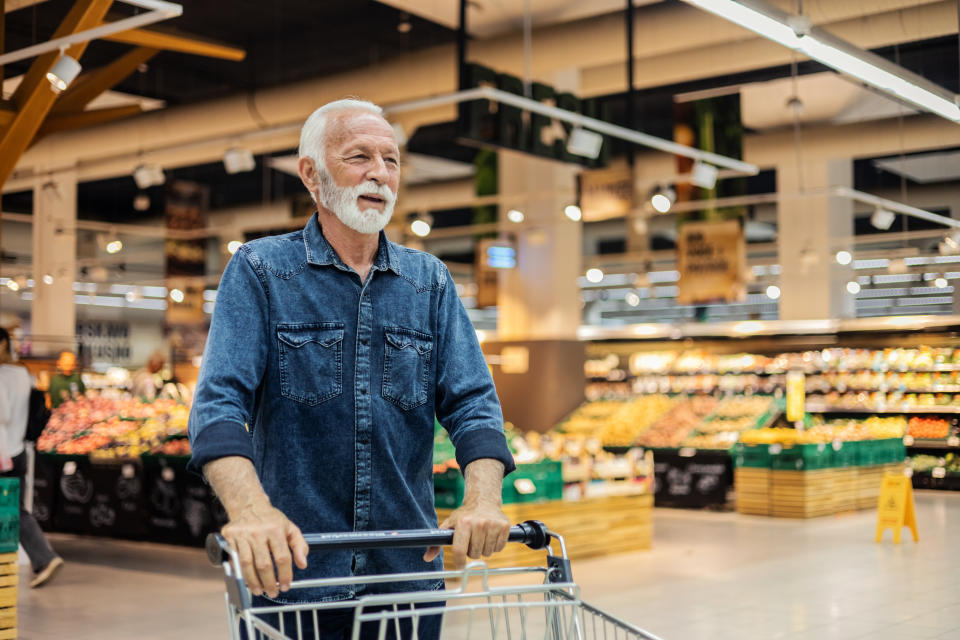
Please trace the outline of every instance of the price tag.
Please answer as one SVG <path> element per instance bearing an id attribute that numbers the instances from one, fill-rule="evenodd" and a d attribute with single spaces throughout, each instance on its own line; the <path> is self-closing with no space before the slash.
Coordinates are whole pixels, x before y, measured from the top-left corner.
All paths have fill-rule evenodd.
<path id="1" fill-rule="evenodd" d="M 135 478 L 135 469 L 133 465 L 128 463 L 123 465 L 121 469 L 122 477 L 125 478 Z"/>
<path id="2" fill-rule="evenodd" d="M 514 486 L 518 493 L 522 495 L 529 495 L 535 493 L 536 487 L 532 480 L 525 478 L 521 478 L 514 481 Z"/>
<path id="3" fill-rule="evenodd" d="M 76 468 L 77 466 L 75 461 L 67 461 L 63 467 L 62 474 L 68 476 L 76 474 Z"/>
<path id="4" fill-rule="evenodd" d="M 773 455 L 775 455 L 780 454 L 783 448 L 781 444 L 772 444 L 769 448 L 769 453 Z"/>
<path id="5" fill-rule="evenodd" d="M 960 446 L 960 437 L 956 436 L 952 436 L 947 439 L 947 444 L 952 447 L 956 447 Z"/>
<path id="6" fill-rule="evenodd" d="M 906 435 L 905 437 L 904 435 L 903 441 L 905 446 L 912 446 L 914 443 L 914 437 L 910 435 Z"/>
<path id="7" fill-rule="evenodd" d="M 937 467 L 932 470 L 932 477 L 940 479 L 944 478 L 946 475 L 946 469 L 943 467 Z"/>
<path id="8" fill-rule="evenodd" d="M 679 450 L 678 455 L 681 457 L 692 457 L 696 455 L 697 449 L 690 447 L 684 447 Z"/>
<path id="9" fill-rule="evenodd" d="M 161 476 L 164 481 L 171 482 L 175 479 L 175 474 L 174 470 L 168 467 L 162 468 Z"/>
<path id="10" fill-rule="evenodd" d="M 904 470 L 904 475 L 909 478 L 911 478 L 914 474 L 914 469 L 910 467 L 906 467 Z"/>
<path id="11" fill-rule="evenodd" d="M 839 440 L 835 440 L 832 442 L 832 446 L 834 450 L 834 451 L 838 451 L 843 447 L 843 443 Z"/>

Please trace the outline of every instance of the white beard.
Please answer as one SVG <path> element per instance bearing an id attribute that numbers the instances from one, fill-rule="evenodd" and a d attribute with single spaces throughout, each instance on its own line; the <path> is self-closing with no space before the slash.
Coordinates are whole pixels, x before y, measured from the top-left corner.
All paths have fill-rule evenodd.
<path id="1" fill-rule="evenodd" d="M 329 173 L 321 170 L 319 190 L 320 202 L 331 211 L 348 227 L 362 234 L 375 234 L 382 230 L 391 219 L 397 196 L 385 185 L 379 185 L 372 180 L 352 187 L 341 187 L 335 184 Z M 384 208 L 382 212 L 372 208 L 360 210 L 357 199 L 362 195 L 377 195 L 384 199 Z"/>

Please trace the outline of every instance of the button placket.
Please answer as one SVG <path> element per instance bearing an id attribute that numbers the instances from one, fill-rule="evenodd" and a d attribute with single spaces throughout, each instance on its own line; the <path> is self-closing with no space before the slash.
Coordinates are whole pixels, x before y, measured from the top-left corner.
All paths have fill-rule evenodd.
<path id="1" fill-rule="evenodd" d="M 361 289 L 358 304 L 357 344 L 355 378 L 356 436 L 356 462 L 357 483 L 354 508 L 355 512 L 355 522 L 358 529 L 366 529 L 370 520 L 372 470 L 371 432 L 372 428 L 372 410 L 369 386 L 371 364 L 370 349 L 370 336 L 372 332 L 373 309 L 368 288 L 374 276 L 373 271 Z"/>

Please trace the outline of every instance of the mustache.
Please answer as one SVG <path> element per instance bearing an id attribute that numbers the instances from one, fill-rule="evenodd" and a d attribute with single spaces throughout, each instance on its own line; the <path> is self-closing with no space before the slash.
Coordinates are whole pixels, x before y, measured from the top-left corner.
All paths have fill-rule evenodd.
<path id="1" fill-rule="evenodd" d="M 367 181 L 359 185 L 345 188 L 352 200 L 364 195 L 375 195 L 384 199 L 386 204 L 393 204 L 396 199 L 396 195 L 387 185 L 379 184 L 373 181 Z"/>

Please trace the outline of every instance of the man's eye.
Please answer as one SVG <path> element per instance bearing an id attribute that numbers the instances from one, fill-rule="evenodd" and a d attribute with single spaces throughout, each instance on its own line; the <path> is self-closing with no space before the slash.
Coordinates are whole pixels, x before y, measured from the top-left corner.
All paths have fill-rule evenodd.
<path id="1" fill-rule="evenodd" d="M 363 154 L 357 154 L 350 157 L 351 160 L 365 160 L 369 157 Z"/>
<path id="2" fill-rule="evenodd" d="M 398 165 L 399 163 L 397 159 L 395 158 L 385 158 L 385 162 L 390 163 L 394 165 Z"/>

